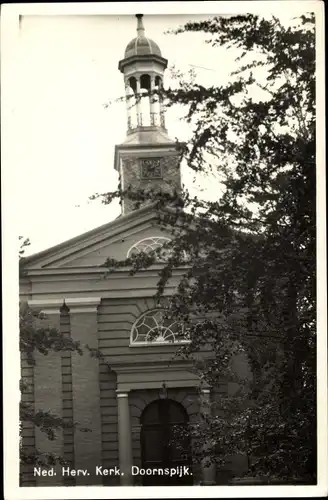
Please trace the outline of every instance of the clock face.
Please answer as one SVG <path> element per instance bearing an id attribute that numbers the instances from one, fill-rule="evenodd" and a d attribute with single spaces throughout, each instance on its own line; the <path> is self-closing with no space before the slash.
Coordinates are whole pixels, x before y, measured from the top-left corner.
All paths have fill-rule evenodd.
<path id="1" fill-rule="evenodd" d="M 146 179 L 157 179 L 162 178 L 162 170 L 161 163 L 159 158 L 150 158 L 146 159 L 142 159 L 141 162 L 141 178 Z"/>

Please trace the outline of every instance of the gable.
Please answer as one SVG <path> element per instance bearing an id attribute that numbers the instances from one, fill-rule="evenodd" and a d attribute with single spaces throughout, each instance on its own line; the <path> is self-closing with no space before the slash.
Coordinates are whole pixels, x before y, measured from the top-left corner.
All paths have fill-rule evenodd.
<path id="1" fill-rule="evenodd" d="M 93 249 L 88 248 L 84 250 L 83 254 L 72 260 L 71 259 L 64 263 L 62 263 L 62 267 L 85 267 L 102 266 L 107 258 L 119 260 L 126 258 L 129 250 L 136 243 L 146 238 L 169 236 L 169 233 L 164 233 L 158 226 L 151 224 L 143 224 L 142 226 L 123 232 L 115 237 L 109 238 Z"/>
<path id="2" fill-rule="evenodd" d="M 27 271 L 33 269 L 47 269 L 97 267 L 102 266 L 107 258 L 111 258 L 119 260 L 126 258 L 129 250 L 133 245 L 144 238 L 161 236 L 169 237 L 169 232 L 165 233 L 158 227 L 157 220 L 157 214 L 152 206 L 148 206 L 127 215 L 119 217 L 110 223 L 95 229 L 75 238 L 25 259 L 24 267 Z"/>

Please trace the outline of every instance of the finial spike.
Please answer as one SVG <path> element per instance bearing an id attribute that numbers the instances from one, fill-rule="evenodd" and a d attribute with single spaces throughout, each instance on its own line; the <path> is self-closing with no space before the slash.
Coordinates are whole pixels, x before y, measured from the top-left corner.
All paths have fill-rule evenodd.
<path id="1" fill-rule="evenodd" d="M 143 14 L 136 14 L 137 22 L 137 32 L 138 36 L 144 36 L 145 30 L 143 24 L 142 17 L 143 19 Z"/>

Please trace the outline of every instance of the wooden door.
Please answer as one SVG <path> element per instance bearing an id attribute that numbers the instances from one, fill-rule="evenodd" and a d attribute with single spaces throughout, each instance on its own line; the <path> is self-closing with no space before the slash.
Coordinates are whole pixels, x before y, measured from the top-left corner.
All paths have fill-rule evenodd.
<path id="1" fill-rule="evenodd" d="M 142 469 L 175 469 L 178 471 L 186 471 L 189 467 L 189 474 L 176 474 L 172 476 L 166 474 L 162 475 L 154 473 L 150 475 L 143 475 L 143 485 L 188 485 L 192 484 L 190 439 L 188 435 L 188 416 L 183 406 L 175 401 L 168 399 L 160 399 L 151 403 L 146 407 L 141 416 L 141 447 Z"/>

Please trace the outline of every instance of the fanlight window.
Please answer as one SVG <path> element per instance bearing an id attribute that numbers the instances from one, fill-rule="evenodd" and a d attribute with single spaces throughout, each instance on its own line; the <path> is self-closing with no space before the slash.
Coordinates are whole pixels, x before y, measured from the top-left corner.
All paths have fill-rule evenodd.
<path id="1" fill-rule="evenodd" d="M 150 253 L 157 250 L 157 249 L 162 247 L 171 240 L 166 237 L 148 237 L 134 244 L 129 250 L 127 254 L 127 258 L 133 257 L 133 256 L 142 253 L 140 252 Z M 168 250 L 164 251 L 164 249 L 160 256 L 160 260 L 164 260 L 168 253 Z"/>
<path id="2" fill-rule="evenodd" d="M 132 328 L 131 335 L 131 344 L 157 344 L 183 342 L 187 342 L 188 340 L 186 335 L 185 335 L 183 326 L 181 323 L 165 318 L 165 314 L 163 309 L 156 309 L 154 310 L 148 311 L 138 318 Z"/>

